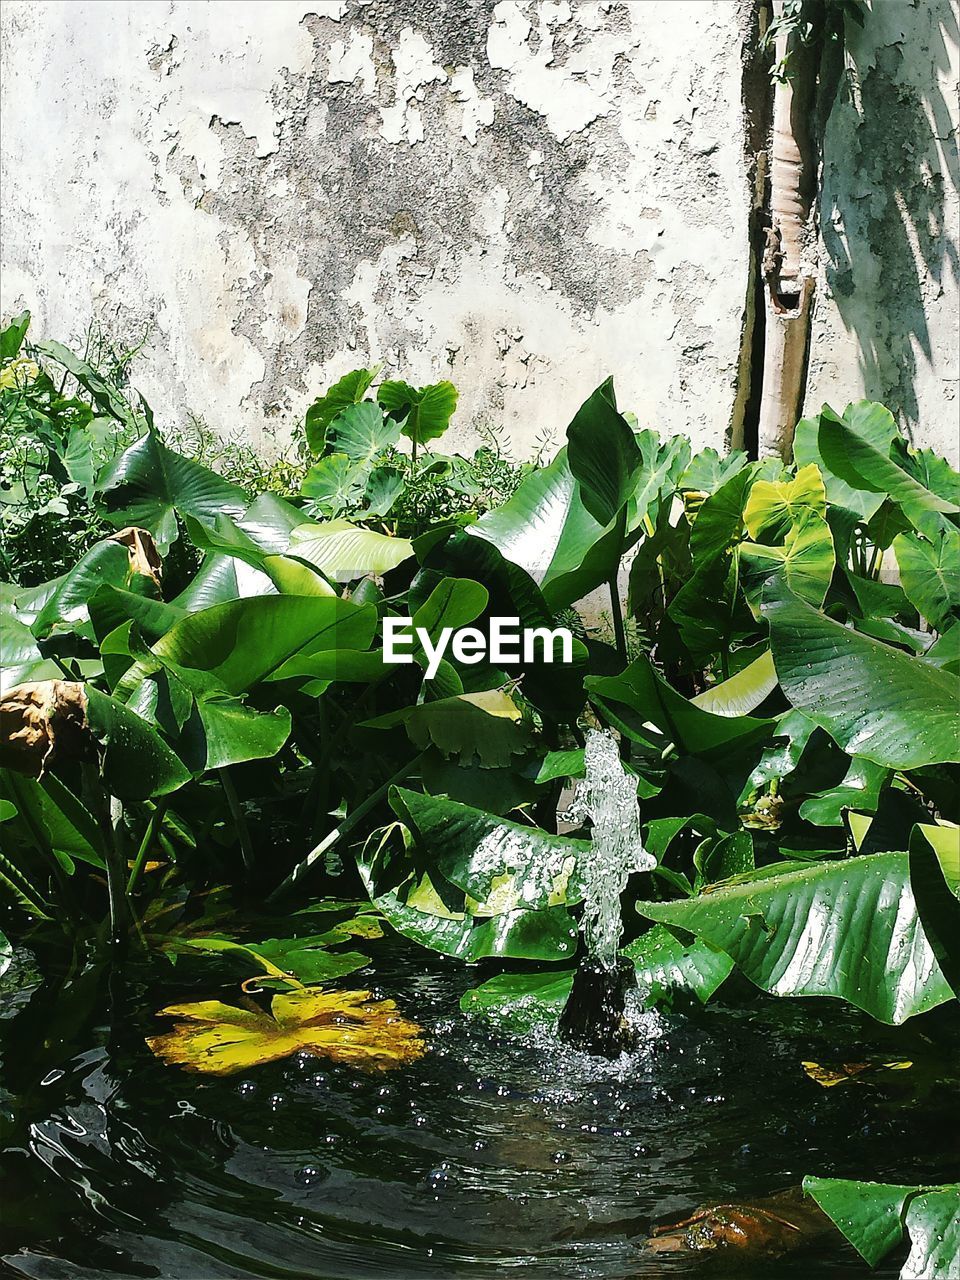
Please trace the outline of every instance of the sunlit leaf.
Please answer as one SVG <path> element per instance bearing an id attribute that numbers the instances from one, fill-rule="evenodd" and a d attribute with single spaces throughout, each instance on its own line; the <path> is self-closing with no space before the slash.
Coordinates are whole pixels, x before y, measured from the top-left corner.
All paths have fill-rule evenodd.
<path id="1" fill-rule="evenodd" d="M 900 1273 L 901 1280 L 954 1280 L 960 1264 L 960 1184 L 937 1186 L 898 1185 L 829 1178 L 805 1177 L 803 1190 L 813 1198 L 870 1266 L 875 1266 L 901 1241 L 905 1228 L 911 1240 L 911 1253 Z"/>

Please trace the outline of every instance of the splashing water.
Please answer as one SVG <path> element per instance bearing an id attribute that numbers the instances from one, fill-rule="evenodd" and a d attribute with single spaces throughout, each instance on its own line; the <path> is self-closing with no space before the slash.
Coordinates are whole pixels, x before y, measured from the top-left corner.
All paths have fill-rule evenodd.
<path id="1" fill-rule="evenodd" d="M 656 865 L 656 860 L 643 846 L 635 780 L 624 769 L 615 739 L 607 732 L 589 730 L 586 735 L 585 754 L 586 778 L 579 786 L 573 807 L 565 817 L 576 819 L 588 816 L 593 824 L 591 854 L 581 872 L 584 900 L 584 909 L 581 925 L 588 954 L 605 968 L 615 969 L 622 926 L 620 911 L 620 896 L 631 872 L 648 870 Z"/>

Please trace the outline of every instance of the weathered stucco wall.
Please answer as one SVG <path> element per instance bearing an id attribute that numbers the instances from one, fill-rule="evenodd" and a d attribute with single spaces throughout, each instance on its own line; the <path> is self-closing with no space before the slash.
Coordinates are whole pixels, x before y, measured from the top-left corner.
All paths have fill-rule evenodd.
<path id="1" fill-rule="evenodd" d="M 848 67 L 825 132 L 819 277 L 806 404 L 812 409 L 827 400 L 837 405 L 863 395 L 890 403 L 917 442 L 934 445 L 957 462 L 960 452 L 960 398 L 958 394 L 960 246 L 960 160 L 958 156 L 958 11 L 955 0 L 876 0 L 862 31 L 851 28 L 848 41 Z"/>
<path id="2" fill-rule="evenodd" d="M 131 341 L 150 336 L 134 379 L 171 426 L 194 412 L 222 432 L 260 441 L 264 427 L 294 429 L 310 399 L 344 370 L 373 359 L 418 382 L 449 376 L 462 390 L 455 442 L 469 448 L 483 425 L 503 426 L 519 454 L 547 433 L 559 440 L 576 405 L 610 371 L 623 402 L 649 424 L 722 446 L 734 418 L 747 280 L 749 185 L 744 155 L 742 60 L 749 0 L 500 0 L 329 0 L 241 3 L 236 0 L 6 0 L 3 21 L 4 312 L 28 305 L 48 336 L 78 337 L 94 315 Z M 857 47 L 861 99 L 834 115 L 831 138 L 857 158 L 829 165 L 830 255 L 818 305 L 811 402 L 899 390 L 908 420 L 943 419 L 955 390 L 956 229 L 940 234 L 944 203 L 956 195 L 956 168 L 948 161 L 952 32 L 936 0 L 878 0 L 883 28 Z M 877 318 L 874 305 L 894 306 L 905 282 L 912 287 L 907 317 Z M 900 235 L 893 274 L 882 263 L 892 229 Z M 931 83 L 939 85 L 937 109 L 927 112 Z M 890 165 L 901 196 L 887 195 Z"/>

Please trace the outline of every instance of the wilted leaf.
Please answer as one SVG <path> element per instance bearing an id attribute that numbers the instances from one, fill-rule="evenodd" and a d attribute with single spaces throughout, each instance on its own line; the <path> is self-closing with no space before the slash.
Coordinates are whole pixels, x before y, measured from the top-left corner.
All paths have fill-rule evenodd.
<path id="1" fill-rule="evenodd" d="M 366 991 L 327 991 L 306 987 L 273 996 L 270 1014 L 255 1006 L 243 1008 L 213 1000 L 167 1006 L 157 1015 L 182 1019 L 166 1034 L 146 1038 L 150 1049 L 166 1063 L 200 1073 L 225 1076 L 301 1052 L 368 1069 L 387 1070 L 418 1059 L 426 1050 L 419 1025 L 399 1015 L 393 1000 L 374 1001 Z"/>
<path id="2" fill-rule="evenodd" d="M 152 536 L 147 530 L 130 526 L 120 530 L 109 539 L 126 547 L 128 552 L 130 573 L 150 578 L 159 590 L 161 586 L 162 570 L 162 562 Z"/>
<path id="3" fill-rule="evenodd" d="M 858 1079 L 865 1073 L 873 1073 L 880 1069 L 891 1070 L 907 1070 L 914 1064 L 910 1061 L 892 1061 L 879 1064 L 872 1064 L 868 1062 L 843 1063 L 833 1067 L 827 1066 L 811 1061 L 803 1061 L 801 1065 L 805 1073 L 811 1080 L 825 1088 L 829 1088 Z"/>
<path id="4" fill-rule="evenodd" d="M 660 1253 L 712 1251 L 723 1248 L 735 1249 L 740 1255 L 759 1258 L 772 1258 L 797 1249 L 820 1245 L 834 1237 L 839 1240 L 829 1219 L 818 1207 L 805 1200 L 799 1191 L 791 1190 L 747 1203 L 702 1206 L 693 1215 L 676 1223 L 656 1228 L 647 1245 L 648 1251 Z"/>

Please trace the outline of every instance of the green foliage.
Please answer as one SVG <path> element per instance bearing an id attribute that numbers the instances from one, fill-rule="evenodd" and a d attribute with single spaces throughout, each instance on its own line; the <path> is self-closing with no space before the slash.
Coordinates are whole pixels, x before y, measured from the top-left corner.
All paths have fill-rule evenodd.
<path id="1" fill-rule="evenodd" d="M 587 830 L 558 834 L 561 784 L 583 774 L 583 729 L 598 724 L 616 733 L 641 806 L 644 844 L 658 865 L 628 882 L 626 946 L 651 1004 L 685 991 L 705 1001 L 734 970 L 775 995 L 833 995 L 894 1023 L 952 998 L 957 879 L 947 841 L 956 789 L 958 478 L 941 459 L 908 448 L 884 407 L 863 402 L 799 424 L 795 466 L 692 452 L 682 437 L 665 442 L 618 410 L 608 381 L 574 415 L 567 442 L 548 466 L 513 467 L 494 444 L 469 460 L 427 452 L 456 409 L 449 383 L 418 389 L 362 369 L 340 380 L 307 413 L 310 470 L 217 470 L 175 448 L 102 372 L 53 344 L 25 351 L 22 319 L 3 332 L 7 397 L 81 496 L 84 537 L 42 582 L 12 566 L 0 600 L 8 689 L 33 680 L 45 733 L 35 756 L 2 755 L 0 891 L 12 902 L 13 936 L 62 928 L 75 937 L 159 944 L 194 962 L 233 954 L 311 982 L 363 963 L 310 921 L 252 943 L 210 919 L 205 950 L 182 931 L 215 886 L 235 904 L 269 898 L 284 906 L 350 885 L 402 936 L 449 957 L 539 967 L 482 981 L 465 1003 L 517 1025 L 560 1003 L 579 946 L 580 868 L 593 851 Z M 532 627 L 571 623 L 578 637 L 570 665 L 461 663 L 448 653 L 430 682 L 422 652 L 402 667 L 383 663 L 383 619 L 407 615 L 429 635 L 504 615 Z M 575 612 L 588 592 L 616 581 L 630 558 L 626 618 L 614 591 L 615 648 Z M 80 475 L 79 444 L 96 421 L 108 423 L 109 449 Z M 34 356 L 64 368 L 78 391 L 66 404 Z M 110 534 L 120 524 L 139 527 L 140 558 Z M 17 498 L 39 518 L 46 492 L 35 485 Z M 21 716 L 23 692 L 13 688 L 3 709 Z M 282 496 L 287 477 L 303 492 Z"/>
<path id="2" fill-rule="evenodd" d="M 806 1177 L 803 1183 L 804 1192 L 811 1196 L 871 1267 L 875 1267 L 890 1251 L 899 1245 L 905 1231 L 911 1243 L 910 1255 L 900 1273 L 904 1280 L 913 1277 L 929 1280 L 952 1280 L 960 1252 L 960 1184 L 940 1186 L 895 1185 L 830 1178 Z"/>
<path id="3" fill-rule="evenodd" d="M 457 390 L 446 380 L 420 389 L 400 380 L 386 380 L 373 387 L 381 368 L 353 370 L 328 389 L 307 411 L 304 434 L 310 451 L 317 458 L 301 482 L 306 512 L 319 519 L 351 518 L 383 522 L 382 528 L 409 538 L 445 520 L 465 524 L 510 497 L 528 468 L 511 463 L 495 429 L 485 431 L 486 441 L 470 458 L 427 452 L 422 446 L 445 435 L 457 405 Z M 401 449 L 401 436 L 410 441 L 410 452 Z"/>
<path id="4" fill-rule="evenodd" d="M 29 586 L 67 570 L 90 544 L 105 532 L 105 522 L 91 504 L 97 471 L 142 430 L 142 420 L 127 403 L 117 383 L 122 383 L 133 352 L 116 355 L 91 333 L 82 360 L 54 342 L 34 347 L 27 338 L 30 316 L 25 311 L 0 332 L 0 573 Z M 114 366 L 108 375 L 101 374 L 95 365 L 108 361 Z"/>

